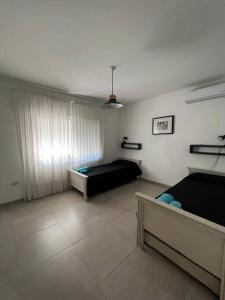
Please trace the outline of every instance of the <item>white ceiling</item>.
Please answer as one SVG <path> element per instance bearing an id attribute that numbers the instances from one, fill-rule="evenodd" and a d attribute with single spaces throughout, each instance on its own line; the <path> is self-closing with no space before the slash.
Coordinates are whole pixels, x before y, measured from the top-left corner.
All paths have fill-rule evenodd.
<path id="1" fill-rule="evenodd" d="M 119 65 L 115 75 L 115 83 L 116 93 L 119 101 L 127 102 L 145 99 L 204 81 L 225 77 L 225 0 L 219 0 L 51 0 L 1 0 L 0 5 L 0 73 L 55 88 L 84 95 L 91 95 L 96 97 L 107 98 L 110 92 L 110 64 Z"/>

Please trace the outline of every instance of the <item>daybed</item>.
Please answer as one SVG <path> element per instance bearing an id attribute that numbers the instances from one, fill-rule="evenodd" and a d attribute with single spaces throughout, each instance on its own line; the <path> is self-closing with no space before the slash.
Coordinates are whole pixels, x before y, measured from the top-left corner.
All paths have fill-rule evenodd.
<path id="1" fill-rule="evenodd" d="M 69 169 L 70 178 L 70 182 L 71 186 L 77 189 L 83 193 L 86 200 L 90 196 L 94 195 L 98 193 L 106 191 L 136 179 L 141 175 L 141 170 L 140 168 L 141 164 L 141 160 L 129 159 L 124 158 L 114 161 L 111 163 L 98 166 L 90 167 L 87 174 L 83 174 L 73 169 Z"/>
<path id="2" fill-rule="evenodd" d="M 225 226 L 225 207 L 225 174 L 216 172 L 208 172 L 204 170 L 189 168 L 189 176 L 167 191 L 182 203 L 183 209 L 177 208 L 153 198 L 140 193 L 136 193 L 138 201 L 138 210 L 137 214 L 138 224 L 138 231 L 137 242 L 140 247 L 144 248 L 150 246 L 157 250 L 205 285 L 212 290 L 215 294 L 220 295 L 220 300 L 225 300 L 224 278 L 225 268 Z"/>

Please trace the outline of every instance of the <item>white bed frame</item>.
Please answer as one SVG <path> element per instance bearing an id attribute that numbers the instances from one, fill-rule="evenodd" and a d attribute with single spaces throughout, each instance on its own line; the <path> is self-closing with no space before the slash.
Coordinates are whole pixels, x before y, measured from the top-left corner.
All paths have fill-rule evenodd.
<path id="1" fill-rule="evenodd" d="M 220 300 L 225 300 L 225 227 L 219 225 L 215 223 L 185 211 L 169 205 L 153 198 L 140 193 L 135 193 L 138 200 L 138 208 L 137 217 L 138 225 L 137 244 L 143 249 L 149 246 L 154 248 L 205 285 L 215 293 L 220 296 Z M 195 172 L 201 172 L 220 175 L 225 175 L 224 173 L 209 171 L 201 169 L 189 168 L 189 174 Z"/>
<path id="2" fill-rule="evenodd" d="M 88 199 L 87 192 L 87 184 L 88 176 L 84 174 L 82 174 L 72 169 L 69 170 L 70 185 L 75 188 L 79 190 L 79 191 L 83 193 L 85 201 L 86 200 Z M 126 158 L 118 158 L 121 159 L 126 160 L 134 162 L 140 167 L 142 162 L 141 160 Z"/>

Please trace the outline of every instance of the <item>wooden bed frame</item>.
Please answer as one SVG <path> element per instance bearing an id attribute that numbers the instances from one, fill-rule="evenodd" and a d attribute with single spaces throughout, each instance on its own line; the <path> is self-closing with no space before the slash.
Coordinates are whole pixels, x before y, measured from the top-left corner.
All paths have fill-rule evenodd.
<path id="1" fill-rule="evenodd" d="M 185 211 L 172 206 L 153 198 L 140 193 L 135 193 L 138 200 L 137 223 L 138 223 L 137 244 L 143 249 L 148 246 L 152 247 L 158 251 L 212 290 L 215 294 L 220 295 L 220 300 L 225 300 L 225 227 Z M 209 171 L 201 169 L 189 168 L 189 174 L 196 172 L 202 172 L 210 174 L 225 175 L 224 173 Z"/>
<path id="2" fill-rule="evenodd" d="M 86 200 L 88 199 L 87 192 L 87 184 L 88 176 L 84 174 L 82 174 L 72 169 L 69 170 L 70 185 L 75 188 L 79 190 L 79 191 L 83 193 L 85 201 Z M 127 158 L 123 157 L 125 158 L 120 158 L 118 159 L 126 160 L 134 162 L 140 167 L 142 162 L 141 160 Z"/>

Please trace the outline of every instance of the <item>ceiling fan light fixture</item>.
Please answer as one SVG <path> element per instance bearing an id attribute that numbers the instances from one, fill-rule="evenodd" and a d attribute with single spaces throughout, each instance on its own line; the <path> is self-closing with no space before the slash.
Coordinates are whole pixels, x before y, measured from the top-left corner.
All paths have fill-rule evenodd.
<path id="1" fill-rule="evenodd" d="M 116 68 L 116 66 L 112 66 L 110 67 L 112 71 L 112 93 L 109 97 L 109 100 L 108 101 L 104 103 L 103 107 L 106 108 L 111 109 L 115 109 L 122 108 L 123 106 L 123 104 L 117 101 L 116 96 L 113 92 L 113 73 Z"/>
<path id="2" fill-rule="evenodd" d="M 108 100 L 110 101 L 105 102 L 103 107 L 109 109 L 115 109 L 122 108 L 123 106 L 123 104 L 117 101 L 112 101 Z"/>

